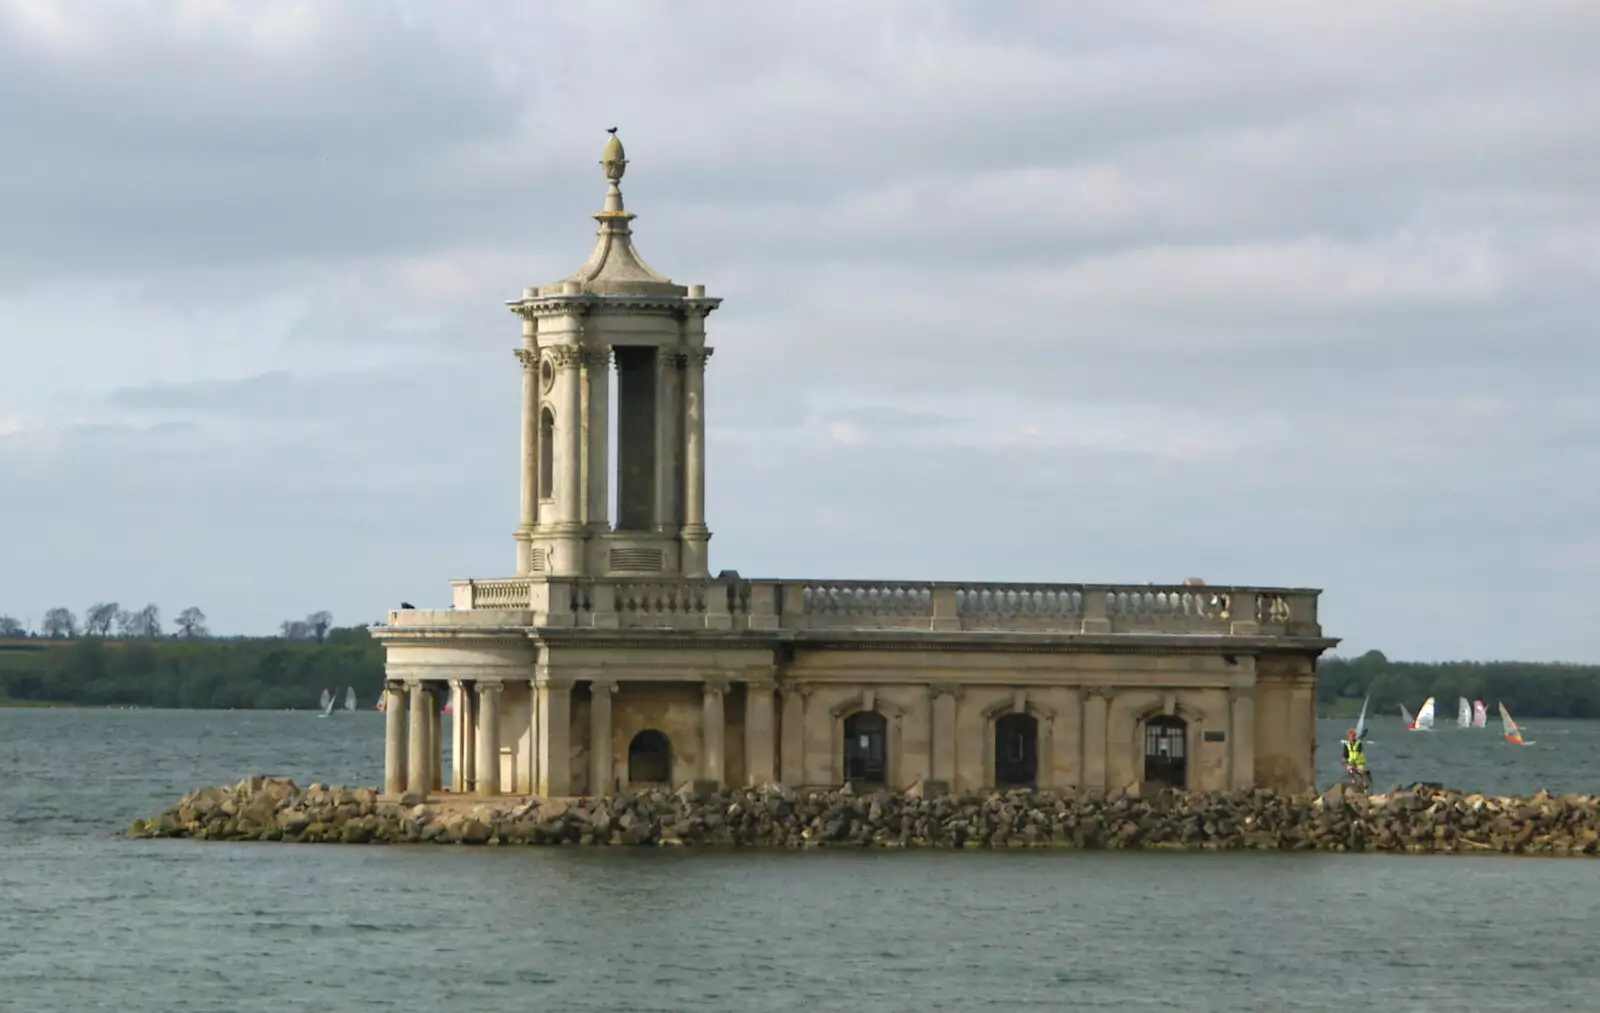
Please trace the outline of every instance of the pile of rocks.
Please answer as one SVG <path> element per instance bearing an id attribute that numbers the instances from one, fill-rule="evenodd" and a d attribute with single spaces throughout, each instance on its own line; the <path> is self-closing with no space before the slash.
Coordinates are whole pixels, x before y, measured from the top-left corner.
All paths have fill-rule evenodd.
<path id="1" fill-rule="evenodd" d="M 775 786 L 721 793 L 681 789 L 585 799 L 533 801 L 505 807 L 460 800 L 428 805 L 413 797 L 381 802 L 374 788 L 337 788 L 318 783 L 302 790 L 288 779 L 253 776 L 231 787 L 201 788 L 149 820 L 134 820 L 128 836 L 303 842 L 796 847 L 1163 849 L 1431 852 L 1488 852 L 1555 855 L 1600 854 L 1600 800 L 1593 796 L 1535 794 L 1528 798 L 1484 797 L 1421 784 L 1370 798 L 1337 786 L 1320 797 L 1291 797 L 1260 791 L 1201 793 L 1165 792 L 1149 797 L 1092 797 L 1048 791 L 1017 791 L 920 797 L 898 794 L 855 795 L 850 789 L 791 791 Z"/>

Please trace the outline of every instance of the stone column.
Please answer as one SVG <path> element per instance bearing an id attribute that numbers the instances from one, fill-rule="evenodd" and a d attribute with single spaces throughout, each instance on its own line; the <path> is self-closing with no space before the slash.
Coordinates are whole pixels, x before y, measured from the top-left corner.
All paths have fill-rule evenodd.
<path id="1" fill-rule="evenodd" d="M 1110 701 L 1115 691 L 1108 687 L 1091 687 L 1086 689 L 1083 703 L 1082 760 L 1082 788 L 1092 791 L 1104 791 L 1106 787 L 1107 765 L 1107 738 Z"/>
<path id="2" fill-rule="evenodd" d="M 522 575 L 531 572 L 529 539 L 538 521 L 538 502 L 539 450 L 538 427 L 540 393 L 539 386 L 539 354 L 536 346 L 535 323 L 531 317 L 523 320 L 523 347 L 515 352 L 522 365 L 522 393 L 520 503 L 517 536 L 517 574 Z"/>
<path id="3" fill-rule="evenodd" d="M 450 792 L 458 794 L 465 792 L 463 752 L 466 740 L 463 727 L 465 711 L 464 702 L 464 682 L 459 679 L 451 679 L 449 682 L 451 739 L 450 764 L 451 769 Z"/>
<path id="4" fill-rule="evenodd" d="M 677 535 L 682 522 L 681 504 L 678 498 L 677 469 L 684 456 L 679 434 L 683 424 L 681 353 L 657 349 L 656 398 L 655 498 L 653 513 L 654 528 L 657 534 Z"/>
<path id="5" fill-rule="evenodd" d="M 385 752 L 385 794 L 396 795 L 404 793 L 407 786 L 407 749 L 406 740 L 407 698 L 400 683 L 385 683 L 385 707 L 386 729 Z"/>
<path id="6" fill-rule="evenodd" d="M 705 446 L 704 379 L 706 364 L 713 350 L 709 348 L 698 348 L 688 352 L 683 379 L 684 510 L 682 534 L 683 553 L 682 570 L 686 577 L 703 578 L 709 575 L 707 545 L 710 535 L 705 522 Z"/>
<path id="7" fill-rule="evenodd" d="M 609 509 L 609 367 L 611 356 L 610 349 L 587 349 L 582 354 L 586 458 L 587 474 L 585 522 L 592 531 L 602 532 L 610 530 Z"/>
<path id="8" fill-rule="evenodd" d="M 429 731 L 430 759 L 430 791 L 443 791 L 443 719 L 441 695 L 436 685 L 429 687 L 428 698 L 430 721 Z"/>
<path id="9" fill-rule="evenodd" d="M 427 712 L 427 692 L 421 681 L 409 682 L 409 743 L 407 771 L 407 792 L 427 796 L 431 765 L 427 759 L 429 720 Z"/>
<path id="10" fill-rule="evenodd" d="M 798 787 L 804 783 L 805 697 L 809 695 L 809 687 L 803 684 L 789 684 L 782 688 L 783 711 L 782 716 L 780 760 L 780 779 L 783 784 L 790 787 Z"/>
<path id="11" fill-rule="evenodd" d="M 463 794 L 475 791 L 476 785 L 477 717 L 478 713 L 476 683 L 470 680 L 463 680 L 459 706 L 461 711 L 457 718 L 462 737 L 460 749 L 462 769 L 461 781 Z"/>
<path id="12" fill-rule="evenodd" d="M 724 781 L 725 750 L 724 745 L 725 731 L 724 694 L 727 688 L 726 683 L 707 680 L 703 690 L 702 740 L 702 777 L 722 785 Z"/>
<path id="13" fill-rule="evenodd" d="M 503 686 L 497 681 L 479 680 L 477 684 L 478 707 L 476 736 L 477 744 L 476 766 L 477 770 L 476 793 L 481 796 L 494 796 L 500 793 L 499 699 Z"/>
<path id="14" fill-rule="evenodd" d="M 1230 787 L 1237 789 L 1247 789 L 1255 786 L 1254 687 L 1249 687 L 1230 688 Z"/>
<path id="15" fill-rule="evenodd" d="M 613 747 L 612 698 L 617 688 L 616 682 L 607 680 L 596 680 L 591 683 L 590 723 L 590 780 L 589 793 L 593 795 L 607 795 L 613 792 Z"/>
<path id="16" fill-rule="evenodd" d="M 582 352 L 576 345 L 558 345 L 545 349 L 545 355 L 556 371 L 553 392 L 556 404 L 556 424 L 553 439 L 555 502 L 549 524 L 541 524 L 541 528 L 554 532 L 550 570 L 553 575 L 570 576 L 582 573 L 585 569 L 583 557 L 582 479 L 585 469 L 582 444 L 581 391 L 580 365 Z"/>
<path id="17" fill-rule="evenodd" d="M 774 735 L 774 684 L 764 680 L 750 680 L 746 687 L 745 735 L 744 752 L 747 784 L 755 788 L 775 780 L 774 763 L 775 750 Z"/>
<path id="18" fill-rule="evenodd" d="M 543 678 L 536 682 L 536 700 L 539 723 L 537 745 L 539 772 L 539 785 L 538 794 L 544 797 L 564 797 L 570 794 L 570 682 Z"/>
<path id="19" fill-rule="evenodd" d="M 951 786 L 955 785 L 957 769 L 957 712 L 960 687 L 941 687 L 934 688 L 931 754 L 932 778 Z"/>

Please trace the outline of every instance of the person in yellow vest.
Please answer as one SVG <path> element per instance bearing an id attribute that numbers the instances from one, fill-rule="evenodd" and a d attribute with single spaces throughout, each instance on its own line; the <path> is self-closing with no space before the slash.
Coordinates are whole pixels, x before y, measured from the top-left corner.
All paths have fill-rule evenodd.
<path id="1" fill-rule="evenodd" d="M 1371 783 L 1367 776 L 1364 749 L 1365 728 L 1359 736 L 1354 729 L 1350 729 L 1343 744 L 1344 767 L 1364 787 Z"/>

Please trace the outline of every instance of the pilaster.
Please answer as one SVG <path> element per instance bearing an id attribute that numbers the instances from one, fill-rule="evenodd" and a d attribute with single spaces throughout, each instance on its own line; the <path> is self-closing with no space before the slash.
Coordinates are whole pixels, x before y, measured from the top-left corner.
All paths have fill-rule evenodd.
<path id="1" fill-rule="evenodd" d="M 590 777 L 589 794 L 594 795 L 610 794 L 614 788 L 614 760 L 612 702 L 618 685 L 612 680 L 596 680 L 591 683 L 590 722 Z"/>
<path id="2" fill-rule="evenodd" d="M 728 687 L 726 683 L 707 679 L 703 687 L 702 738 L 702 777 L 722 786 L 724 782 L 725 754 L 725 726 L 724 695 Z"/>
<path id="3" fill-rule="evenodd" d="M 932 779 L 951 785 L 956 783 L 957 769 L 958 704 L 962 692 L 961 687 L 941 685 L 931 687 L 932 703 L 932 734 L 931 753 Z"/>
<path id="4" fill-rule="evenodd" d="M 780 758 L 780 778 L 783 784 L 792 787 L 798 787 L 804 783 L 804 758 L 806 698 L 810 695 L 811 686 L 801 683 L 791 683 L 782 687 L 782 712 Z"/>
<path id="5" fill-rule="evenodd" d="M 1233 789 L 1247 789 L 1255 786 L 1255 727 L 1254 704 L 1255 691 L 1253 687 L 1238 687 L 1229 689 L 1230 707 L 1230 784 Z"/>
<path id="6" fill-rule="evenodd" d="M 774 732 L 774 683 L 762 680 L 750 680 L 746 686 L 745 739 L 744 747 L 746 779 L 748 785 L 755 787 L 771 782 L 775 779 L 774 762 L 775 751 Z"/>
<path id="7" fill-rule="evenodd" d="M 1107 786 L 1107 735 L 1110 703 L 1115 693 L 1114 688 L 1103 686 L 1083 688 L 1083 724 L 1082 735 L 1083 753 L 1081 765 L 1083 788 L 1090 791 L 1104 791 Z"/>
<path id="8" fill-rule="evenodd" d="M 535 680 L 535 690 L 538 730 L 535 750 L 538 756 L 538 795 L 545 797 L 563 797 L 570 794 L 570 698 L 572 682 L 565 680 L 557 680 L 546 676 Z"/>
<path id="9" fill-rule="evenodd" d="M 705 577 L 709 575 L 708 543 L 710 536 L 705 520 L 705 451 L 704 380 L 706 367 L 713 350 L 707 347 L 691 348 L 684 356 L 683 384 L 684 510 L 682 532 L 682 571 L 687 577 Z"/>

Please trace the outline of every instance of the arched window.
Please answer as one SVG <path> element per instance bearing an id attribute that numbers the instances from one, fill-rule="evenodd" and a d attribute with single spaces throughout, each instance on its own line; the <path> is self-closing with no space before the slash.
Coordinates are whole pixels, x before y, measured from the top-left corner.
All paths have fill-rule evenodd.
<path id="1" fill-rule="evenodd" d="M 670 741 L 665 734 L 657 730 L 649 729 L 639 733 L 631 740 L 628 752 L 628 779 L 630 784 L 649 783 L 670 783 L 672 762 Z"/>
<path id="2" fill-rule="evenodd" d="M 995 724 L 994 746 L 995 750 L 994 765 L 996 786 L 1012 787 L 1033 786 L 1037 781 L 1038 753 L 1038 721 L 1033 716 L 1025 713 L 1012 713 L 1000 717 Z"/>
<path id="3" fill-rule="evenodd" d="M 880 785 L 886 781 L 887 733 L 887 720 L 883 715 L 873 711 L 859 711 L 845 718 L 843 753 L 845 780 Z"/>
<path id="4" fill-rule="evenodd" d="M 539 429 L 539 495 L 541 499 L 551 499 L 554 494 L 554 464 L 553 455 L 555 418 L 549 406 L 541 410 Z"/>
<path id="5" fill-rule="evenodd" d="M 1187 723 L 1180 717 L 1169 715 L 1158 715 L 1146 719 L 1144 727 L 1144 780 L 1155 785 L 1182 789 L 1187 787 L 1187 760 L 1186 751 Z"/>

